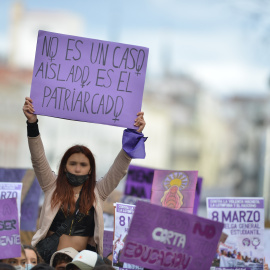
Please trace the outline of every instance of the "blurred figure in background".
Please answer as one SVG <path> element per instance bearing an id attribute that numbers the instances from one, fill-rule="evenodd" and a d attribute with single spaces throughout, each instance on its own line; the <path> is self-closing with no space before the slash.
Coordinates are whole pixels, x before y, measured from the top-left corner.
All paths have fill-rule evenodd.
<path id="1" fill-rule="evenodd" d="M 25 270 L 29 270 L 33 268 L 36 265 L 44 261 L 42 259 L 40 256 L 37 251 L 33 246 L 29 245 L 23 245 L 25 251 L 27 262 L 25 268 Z"/>

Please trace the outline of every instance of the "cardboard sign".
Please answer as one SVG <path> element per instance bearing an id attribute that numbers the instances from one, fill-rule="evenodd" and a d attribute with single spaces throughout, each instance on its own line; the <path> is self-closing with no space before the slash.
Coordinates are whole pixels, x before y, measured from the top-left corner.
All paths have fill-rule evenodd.
<path id="1" fill-rule="evenodd" d="M 159 170 L 155 170 L 152 188 L 151 202 L 158 205 L 171 208 L 189 213 L 193 213 L 194 202 L 198 171 L 179 171 Z"/>
<path id="2" fill-rule="evenodd" d="M 18 218 L 18 211 L 15 197 L 10 199 L 4 199 L 0 200 L 0 259 L 3 259 L 19 257 L 21 256 L 21 249 L 20 234 Z"/>
<path id="3" fill-rule="evenodd" d="M 213 264 L 218 269 L 222 269 L 222 267 L 229 267 L 232 269 L 238 269 L 239 267 L 243 267 L 243 269 L 250 269 L 254 270 L 263 269 L 264 251 L 264 198 L 232 197 L 221 197 L 217 198 L 207 198 L 207 212 L 208 218 L 217 221 L 224 223 L 224 231 L 228 236 L 224 243 L 220 243 Z"/>
<path id="4" fill-rule="evenodd" d="M 137 269 L 142 270 L 142 268 L 136 265 L 127 263 L 125 261 L 121 261 L 120 259 L 120 255 L 124 246 L 131 219 L 133 215 L 135 207 L 134 205 L 130 205 L 121 203 L 116 203 L 115 206 L 115 219 L 114 230 L 113 251 L 113 267 L 120 270 L 123 269 Z"/>
<path id="5" fill-rule="evenodd" d="M 196 187 L 195 197 L 194 201 L 193 214 L 197 214 L 198 213 L 198 209 L 200 204 L 200 196 L 202 188 L 202 183 L 203 179 L 202 177 L 198 177 Z"/>
<path id="6" fill-rule="evenodd" d="M 20 229 L 24 231 L 36 231 L 39 206 L 39 201 L 41 193 L 41 189 L 38 182 L 32 169 L 14 169 L 0 168 L 0 182 L 6 182 L 10 183 L 21 182 L 23 185 L 21 195 L 21 199 L 19 199 L 20 209 L 21 207 L 21 212 Z M 4 197 L 4 193 L 2 198 L 6 198 L 10 195 L 6 194 Z"/>
<path id="7" fill-rule="evenodd" d="M 129 167 L 127 176 L 126 181 L 125 190 L 124 194 L 127 196 L 131 196 L 138 197 L 142 199 L 150 199 L 154 173 L 154 169 L 143 167 L 131 165 Z"/>
<path id="8" fill-rule="evenodd" d="M 141 109 L 148 55 L 148 48 L 81 37 L 67 35 L 43 31 L 39 31 L 38 36 L 32 82 L 31 93 L 36 114 L 81 121 L 111 125 L 130 128 L 134 128 L 134 121 Z"/>
<path id="9" fill-rule="evenodd" d="M 181 269 L 209 269 L 219 241 L 223 227 L 222 223 L 209 220 L 190 214 L 145 202 L 138 201 L 134 213 L 122 253 L 121 252 L 120 260 L 138 265 L 145 268 L 162 270 Z"/>

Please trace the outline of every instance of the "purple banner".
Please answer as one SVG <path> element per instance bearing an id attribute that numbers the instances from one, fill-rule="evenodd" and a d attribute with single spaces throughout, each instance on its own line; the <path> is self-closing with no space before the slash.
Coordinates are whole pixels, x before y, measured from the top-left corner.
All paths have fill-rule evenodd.
<path id="1" fill-rule="evenodd" d="M 41 193 L 41 189 L 37 180 L 34 174 L 33 170 L 19 169 L 10 169 L 0 168 L 0 182 L 22 182 L 23 186 L 21 210 L 21 230 L 26 231 L 36 231 L 36 227 L 38 215 L 39 205 L 39 200 Z M 2 198 L 3 199 L 7 198 L 7 196 Z"/>
<path id="2" fill-rule="evenodd" d="M 20 234 L 18 218 L 18 213 L 16 199 L 12 198 L 10 199 L 6 199 L 0 200 L 0 259 L 4 259 L 17 257 L 21 257 L 21 249 Z"/>
<path id="3" fill-rule="evenodd" d="M 36 52 L 31 91 L 31 95 L 36 114 L 81 121 L 111 125 L 130 128 L 134 128 L 134 121 L 137 114 L 141 109 L 144 86 L 149 49 L 144 47 L 137 46 L 67 35 L 43 31 L 39 31 Z"/>
<path id="4" fill-rule="evenodd" d="M 152 269 L 164 269 L 168 270 L 173 269 L 210 269 L 212 259 L 215 254 L 217 246 L 223 227 L 223 223 L 216 222 L 193 215 L 149 203 L 138 201 L 133 216 L 120 260 L 147 268 Z"/>
<path id="5" fill-rule="evenodd" d="M 193 213 L 194 202 L 198 171 L 179 171 L 159 170 L 155 170 L 152 188 L 151 203 L 183 211 L 189 213 Z"/>
<path id="6" fill-rule="evenodd" d="M 194 203 L 193 214 L 197 214 L 198 212 L 198 210 L 200 202 L 200 196 L 202 188 L 202 183 L 203 179 L 202 177 L 198 177 L 196 187 L 195 196 Z"/>
<path id="7" fill-rule="evenodd" d="M 153 182 L 154 169 L 143 167 L 138 166 L 130 165 L 128 171 L 125 188 L 125 190 L 124 194 L 127 196 L 131 196 L 138 197 L 144 199 L 150 199 L 151 197 L 152 182 Z"/>

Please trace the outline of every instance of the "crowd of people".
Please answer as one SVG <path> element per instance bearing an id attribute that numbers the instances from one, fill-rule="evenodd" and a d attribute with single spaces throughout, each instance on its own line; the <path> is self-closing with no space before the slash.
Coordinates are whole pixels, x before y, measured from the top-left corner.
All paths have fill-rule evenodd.
<path id="1" fill-rule="evenodd" d="M 38 120 L 34 110 L 33 101 L 30 97 L 26 97 L 23 108 L 27 121 L 27 134 L 32 163 L 35 174 L 44 193 L 44 200 L 39 219 L 39 225 L 30 245 L 21 245 L 21 257 L 0 259 L 0 269 L 5 270 L 54 270 L 88 270 L 92 269 L 99 270 L 113 269 L 111 257 L 103 258 L 103 236 L 104 232 L 103 209 L 103 203 L 125 175 L 132 159 L 145 157 L 145 149 L 144 144 L 146 139 L 142 133 L 145 126 L 144 113 L 139 111 L 134 122 L 134 129 L 127 129 L 123 131 L 122 148 L 105 176 L 97 182 L 95 159 L 90 149 L 82 145 L 74 145 L 67 150 L 61 159 L 59 169 L 57 174 L 52 171 L 47 159 L 38 126 Z M 232 252 L 231 257 L 238 255 Z M 269 269 L 266 264 L 264 269 Z"/>
<path id="2" fill-rule="evenodd" d="M 243 254 L 239 251 L 237 252 L 236 250 L 230 251 L 225 249 L 221 249 L 219 255 L 220 256 L 224 256 L 226 257 L 235 259 L 246 262 L 246 263 L 250 262 L 254 263 L 263 264 L 263 258 L 257 258 L 255 257 L 253 258 L 246 255 L 241 255 Z"/>
<path id="3" fill-rule="evenodd" d="M 84 250 L 80 252 L 71 247 L 62 249 L 55 252 L 52 256 L 49 263 L 45 263 L 34 246 L 28 245 L 21 245 L 21 256 L 19 257 L 9 258 L 0 260 L 0 269 L 3 270 L 53 270 L 92 270 L 107 270 L 114 269 L 111 265 L 112 263 L 108 258 L 103 258 L 94 251 Z"/>

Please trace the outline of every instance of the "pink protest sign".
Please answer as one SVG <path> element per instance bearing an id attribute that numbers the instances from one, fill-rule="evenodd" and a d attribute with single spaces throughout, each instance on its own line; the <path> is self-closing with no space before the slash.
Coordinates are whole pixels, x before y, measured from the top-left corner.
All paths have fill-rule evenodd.
<path id="1" fill-rule="evenodd" d="M 211 263 L 216 251 L 217 245 L 221 235 L 223 227 L 222 223 L 203 218 L 187 213 L 141 201 L 138 201 L 131 222 L 120 260 L 129 263 L 141 266 L 145 268 L 162 270 L 163 269 L 169 270 L 174 269 L 210 269 Z"/>
<path id="2" fill-rule="evenodd" d="M 10 199 L 6 199 L 0 200 L 0 259 L 3 259 L 19 257 L 21 256 L 21 248 L 20 235 L 18 217 L 18 212 L 17 207 L 16 198 L 12 198 Z"/>
<path id="3" fill-rule="evenodd" d="M 159 170 L 155 170 L 154 175 L 152 187 L 151 203 L 153 203 L 162 206 L 171 208 L 189 213 L 193 213 L 194 202 L 196 186 L 197 183 L 198 171 L 181 171 Z"/>
<path id="4" fill-rule="evenodd" d="M 43 31 L 39 31 L 37 42 L 36 52 L 30 96 L 32 98 L 36 114 L 68 119 L 130 128 L 134 128 L 134 122 L 136 115 L 141 109 L 145 79 L 148 55 L 148 48 L 138 46 L 92 39 Z"/>

